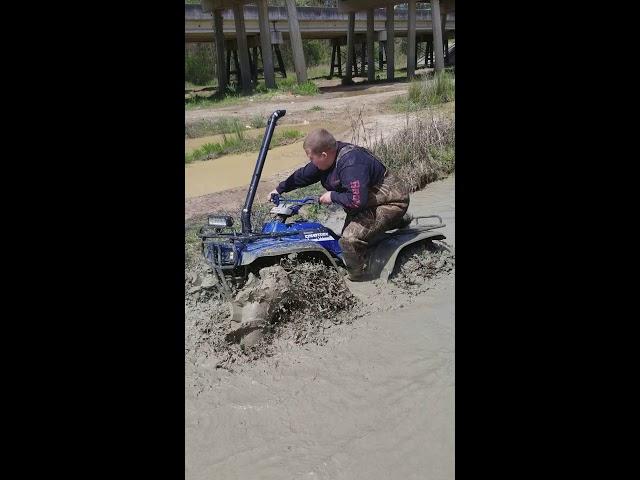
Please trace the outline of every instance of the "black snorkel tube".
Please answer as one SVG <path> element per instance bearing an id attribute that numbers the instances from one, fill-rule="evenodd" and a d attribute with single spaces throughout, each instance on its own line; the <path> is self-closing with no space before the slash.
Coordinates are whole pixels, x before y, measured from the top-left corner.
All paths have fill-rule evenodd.
<path id="1" fill-rule="evenodd" d="M 257 161 L 251 182 L 247 195 L 244 207 L 241 214 L 242 234 L 252 234 L 251 217 L 251 210 L 254 199 L 268 150 L 273 133 L 275 127 L 278 119 L 282 117 L 286 114 L 286 110 L 276 110 L 270 117 L 268 121 L 265 134 L 263 138 Z"/>

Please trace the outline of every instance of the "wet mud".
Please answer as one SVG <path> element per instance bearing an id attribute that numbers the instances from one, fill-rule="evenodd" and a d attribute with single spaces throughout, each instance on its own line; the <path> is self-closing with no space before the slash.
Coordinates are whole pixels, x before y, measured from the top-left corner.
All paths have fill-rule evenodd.
<path id="1" fill-rule="evenodd" d="M 321 264 L 299 264 L 293 260 L 264 270 L 245 287 L 226 296 L 207 267 L 199 261 L 187 266 L 185 276 L 185 366 L 186 478 L 292 478 L 355 479 L 420 478 L 448 479 L 454 477 L 454 326 L 455 228 L 453 176 L 413 194 L 409 212 L 419 215 L 438 214 L 444 218 L 446 243 L 406 247 L 389 282 L 346 283 L 342 274 Z M 247 348 L 228 338 L 233 314 L 232 297 L 249 301 L 267 297 L 265 290 L 274 286 L 287 291 L 283 295 L 267 295 L 271 303 L 260 321 L 265 334 L 256 344 Z M 325 224 L 341 223 L 338 214 Z"/>

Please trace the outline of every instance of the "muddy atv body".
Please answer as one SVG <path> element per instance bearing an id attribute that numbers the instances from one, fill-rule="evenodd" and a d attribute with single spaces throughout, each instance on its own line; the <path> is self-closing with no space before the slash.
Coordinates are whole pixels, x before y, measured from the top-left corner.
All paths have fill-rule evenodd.
<path id="1" fill-rule="evenodd" d="M 296 254 L 299 261 L 304 259 L 320 261 L 335 268 L 344 266 L 339 243 L 339 235 L 321 224 L 301 219 L 289 222 L 287 220 L 298 213 L 299 209 L 304 205 L 317 203 L 317 198 L 308 197 L 300 200 L 274 200 L 278 204 L 270 212 L 276 217 L 263 225 L 260 233 L 244 233 L 233 229 L 233 220 L 229 217 L 209 217 L 209 224 L 200 229 L 199 235 L 202 239 L 202 253 L 208 264 L 212 266 L 220 281 L 227 287 L 231 285 L 242 286 L 250 273 L 256 274 L 261 268 L 278 263 L 282 257 Z"/>

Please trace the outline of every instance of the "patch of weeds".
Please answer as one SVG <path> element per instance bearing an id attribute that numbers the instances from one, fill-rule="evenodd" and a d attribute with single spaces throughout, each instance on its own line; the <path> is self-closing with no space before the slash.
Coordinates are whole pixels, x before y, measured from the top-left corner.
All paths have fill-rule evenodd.
<path id="1" fill-rule="evenodd" d="M 298 130 L 292 129 L 280 130 L 275 136 L 277 140 L 278 139 L 284 141 L 289 141 L 289 142 L 298 140 L 304 136 L 304 134 Z"/>
<path id="2" fill-rule="evenodd" d="M 397 174 L 409 191 L 419 190 L 429 183 L 446 177 L 455 170 L 455 118 L 439 117 L 432 113 L 431 118 L 417 115 L 407 115 L 405 126 L 390 138 L 372 138 L 364 127 L 361 110 L 355 117 L 350 114 L 352 133 L 352 142 L 365 147 L 372 151 L 389 169 Z"/>
<path id="3" fill-rule="evenodd" d="M 252 117 L 249 122 L 249 125 L 254 128 L 262 128 L 266 127 L 267 121 L 267 120 L 266 116 L 257 114 Z"/>
<path id="4" fill-rule="evenodd" d="M 298 84 L 295 76 L 291 76 L 278 81 L 278 91 L 285 93 L 290 93 L 296 95 L 314 95 L 319 93 L 319 88 L 313 81 L 309 80 L 303 83 Z"/>
<path id="5" fill-rule="evenodd" d="M 223 141 L 220 143 L 207 143 L 189 153 L 185 153 L 185 165 L 197 161 L 214 159 L 224 155 L 248 152 L 259 151 L 263 139 L 259 137 L 253 138 L 245 138 L 245 132 L 240 122 L 236 127 L 232 136 L 223 135 Z M 270 148 L 286 145 L 294 142 L 302 138 L 304 134 L 297 130 L 282 130 L 273 136 Z"/>
<path id="6" fill-rule="evenodd" d="M 221 98 L 215 95 L 209 96 L 204 96 L 198 95 L 185 99 L 185 110 L 192 110 L 226 106 L 238 103 L 243 99 L 240 94 L 231 92 Z"/>
<path id="7" fill-rule="evenodd" d="M 319 88 L 313 81 L 308 81 L 301 84 L 296 84 L 291 91 L 293 94 L 304 95 L 315 95 L 319 93 Z"/>
<path id="8" fill-rule="evenodd" d="M 185 126 L 185 136 L 188 138 L 197 138 L 205 136 L 227 133 L 234 133 L 238 128 L 242 128 L 243 123 L 237 118 L 233 118 L 223 117 L 215 120 L 205 119 Z"/>
<path id="9" fill-rule="evenodd" d="M 310 110 L 311 111 L 319 111 L 323 110 L 323 107 L 317 105 L 313 106 Z"/>
<path id="10" fill-rule="evenodd" d="M 455 75 L 448 71 L 444 71 L 434 75 L 433 77 L 427 75 L 420 79 L 415 79 L 410 83 L 407 96 L 399 97 L 393 101 L 396 109 L 400 111 L 414 111 L 431 106 L 449 102 L 455 100 Z"/>

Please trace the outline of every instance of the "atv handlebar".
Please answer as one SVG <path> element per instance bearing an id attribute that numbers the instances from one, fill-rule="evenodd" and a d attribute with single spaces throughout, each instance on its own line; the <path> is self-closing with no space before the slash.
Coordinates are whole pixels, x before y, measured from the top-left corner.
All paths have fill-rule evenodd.
<path id="1" fill-rule="evenodd" d="M 274 206 L 279 206 L 280 203 L 287 204 L 293 203 L 302 205 L 309 204 L 315 204 L 319 203 L 319 197 L 312 196 L 308 196 L 301 199 L 288 199 L 283 198 L 278 194 L 272 194 L 270 201 L 276 205 Z"/>

